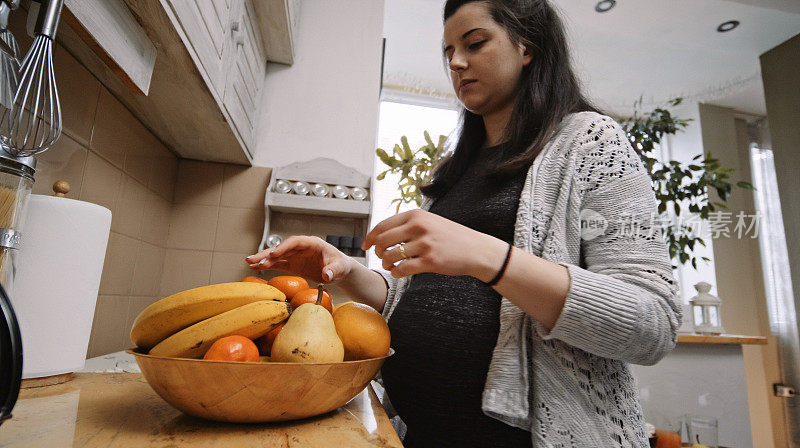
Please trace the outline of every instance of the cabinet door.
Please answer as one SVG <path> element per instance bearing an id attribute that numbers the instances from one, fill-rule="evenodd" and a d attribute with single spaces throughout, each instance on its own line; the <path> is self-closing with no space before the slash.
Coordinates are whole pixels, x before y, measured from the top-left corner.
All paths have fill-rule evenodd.
<path id="1" fill-rule="evenodd" d="M 233 0 L 234 4 L 232 8 L 233 20 L 235 30 L 232 34 L 231 59 L 229 65 L 223 100 L 224 105 L 232 120 L 232 126 L 252 153 L 252 140 L 259 100 L 264 80 L 266 68 L 266 55 L 262 42 L 260 31 L 251 0 Z"/>
<path id="2" fill-rule="evenodd" d="M 224 65 L 227 39 L 229 35 L 232 4 L 234 0 L 162 0 L 162 4 L 166 1 L 165 8 L 169 8 L 177 22 L 173 24 L 182 31 L 181 37 L 193 57 L 201 72 L 206 76 L 211 88 L 220 96 L 224 90 L 227 69 Z"/>

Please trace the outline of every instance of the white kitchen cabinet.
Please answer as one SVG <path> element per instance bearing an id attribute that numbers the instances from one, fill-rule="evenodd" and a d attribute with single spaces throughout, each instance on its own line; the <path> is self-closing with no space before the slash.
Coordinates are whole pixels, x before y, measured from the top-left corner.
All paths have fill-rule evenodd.
<path id="1" fill-rule="evenodd" d="M 254 4 L 256 16 L 259 20 L 268 60 L 284 64 L 293 64 L 295 54 L 294 49 L 298 31 L 298 18 L 300 14 L 301 0 L 256 0 Z"/>
<path id="2" fill-rule="evenodd" d="M 64 24 L 57 35 L 57 40 L 93 74 L 162 141 L 182 157 L 197 160 L 244 164 L 251 163 L 257 119 L 268 61 L 289 64 L 293 62 L 298 0 L 67 0 Z"/>
<path id="3" fill-rule="evenodd" d="M 225 87 L 225 76 L 227 71 L 225 65 L 225 52 L 230 50 L 230 42 L 231 13 L 236 0 L 199 1 L 191 0 L 162 0 L 162 4 L 171 16 L 176 27 L 180 29 L 180 33 L 185 45 L 189 48 L 195 62 L 209 85 L 217 94 L 222 94 Z"/>
<path id="4" fill-rule="evenodd" d="M 212 92 L 226 119 L 241 145 L 251 157 L 253 152 L 252 141 L 259 94 L 263 85 L 267 61 L 261 33 L 251 0 L 219 0 L 214 2 L 199 0 L 160 0 L 173 22 L 189 52 Z"/>
<path id="5" fill-rule="evenodd" d="M 233 14 L 231 38 L 230 57 L 227 68 L 227 76 L 222 101 L 230 117 L 231 124 L 239 134 L 248 148 L 253 148 L 253 136 L 259 96 L 263 86 L 266 67 L 266 56 L 251 0 L 234 0 L 237 4 Z"/>

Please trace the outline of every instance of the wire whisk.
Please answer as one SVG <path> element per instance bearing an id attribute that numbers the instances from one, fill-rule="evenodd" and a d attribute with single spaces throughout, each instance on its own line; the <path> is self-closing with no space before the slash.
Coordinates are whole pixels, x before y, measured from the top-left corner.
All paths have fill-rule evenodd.
<path id="1" fill-rule="evenodd" d="M 64 0 L 41 0 L 42 5 L 35 28 L 35 39 L 20 66 L 19 84 L 13 99 L 13 108 L 4 108 L 0 120 L 0 143 L 5 151 L 14 156 L 25 157 L 43 152 L 55 144 L 62 132 L 62 117 L 53 64 L 53 43 Z"/>

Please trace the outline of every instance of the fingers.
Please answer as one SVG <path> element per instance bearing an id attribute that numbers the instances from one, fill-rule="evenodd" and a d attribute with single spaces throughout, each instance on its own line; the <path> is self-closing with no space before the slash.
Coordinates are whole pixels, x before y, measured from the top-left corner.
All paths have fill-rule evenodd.
<path id="1" fill-rule="evenodd" d="M 268 248 L 245 258 L 251 269 L 260 270 L 275 266 L 274 260 L 289 257 L 299 252 L 316 247 L 322 248 L 318 243 L 325 243 L 317 237 L 303 236 L 291 236 L 274 248 Z"/>
<path id="2" fill-rule="evenodd" d="M 390 269 L 388 269 L 392 276 L 396 278 L 400 278 L 416 274 L 423 272 L 426 272 L 425 268 L 424 263 L 421 258 L 410 258 L 403 261 Z"/>
<path id="3" fill-rule="evenodd" d="M 266 270 L 273 269 L 284 270 L 288 265 L 288 261 L 284 259 L 274 260 L 267 259 L 263 259 L 261 262 L 249 265 L 249 269 L 256 271 Z"/>
<path id="4" fill-rule="evenodd" d="M 411 228 L 406 223 L 397 227 L 391 228 L 385 231 L 376 237 L 374 241 L 375 254 L 380 258 L 383 258 L 386 250 L 391 247 L 411 240 L 414 235 Z"/>
<path id="5" fill-rule="evenodd" d="M 263 259 L 267 257 L 269 253 L 273 250 L 273 248 L 270 248 L 266 249 L 256 253 L 257 254 L 250 255 L 245 258 L 246 262 L 251 265 L 259 262 Z"/>
<path id="6" fill-rule="evenodd" d="M 367 250 L 374 245 L 377 238 L 383 233 L 393 228 L 400 226 L 422 211 L 419 210 L 410 211 L 398 214 L 384 220 L 377 224 L 365 237 L 362 246 L 362 250 Z"/>
<path id="7" fill-rule="evenodd" d="M 322 277 L 323 281 L 330 283 L 338 281 L 342 279 L 347 274 L 346 260 L 342 259 L 338 259 L 329 263 L 322 268 Z"/>
<path id="8" fill-rule="evenodd" d="M 319 243 L 324 243 L 320 238 L 309 236 L 291 236 L 276 247 L 273 250 L 270 254 L 271 257 L 281 257 L 289 255 L 288 252 L 293 252 L 316 248 L 321 251 L 322 247 Z"/>
<path id="9" fill-rule="evenodd" d="M 382 257 L 382 264 L 384 269 L 391 270 L 397 262 L 405 260 L 407 261 L 419 255 L 418 244 L 413 241 L 402 245 L 398 245 L 390 250 L 384 252 Z"/>

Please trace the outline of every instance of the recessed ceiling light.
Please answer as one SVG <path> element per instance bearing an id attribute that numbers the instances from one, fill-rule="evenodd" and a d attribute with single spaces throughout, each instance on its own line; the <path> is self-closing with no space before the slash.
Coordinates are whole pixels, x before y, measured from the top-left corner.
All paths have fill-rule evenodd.
<path id="1" fill-rule="evenodd" d="M 597 12 L 602 13 L 606 12 L 612 9 L 616 4 L 616 0 L 601 0 L 596 4 L 595 9 Z"/>
<path id="2" fill-rule="evenodd" d="M 717 27 L 717 31 L 722 33 L 723 32 L 727 32 L 732 30 L 736 28 L 740 23 L 739 21 L 735 20 L 732 20 L 724 22 Z"/>

